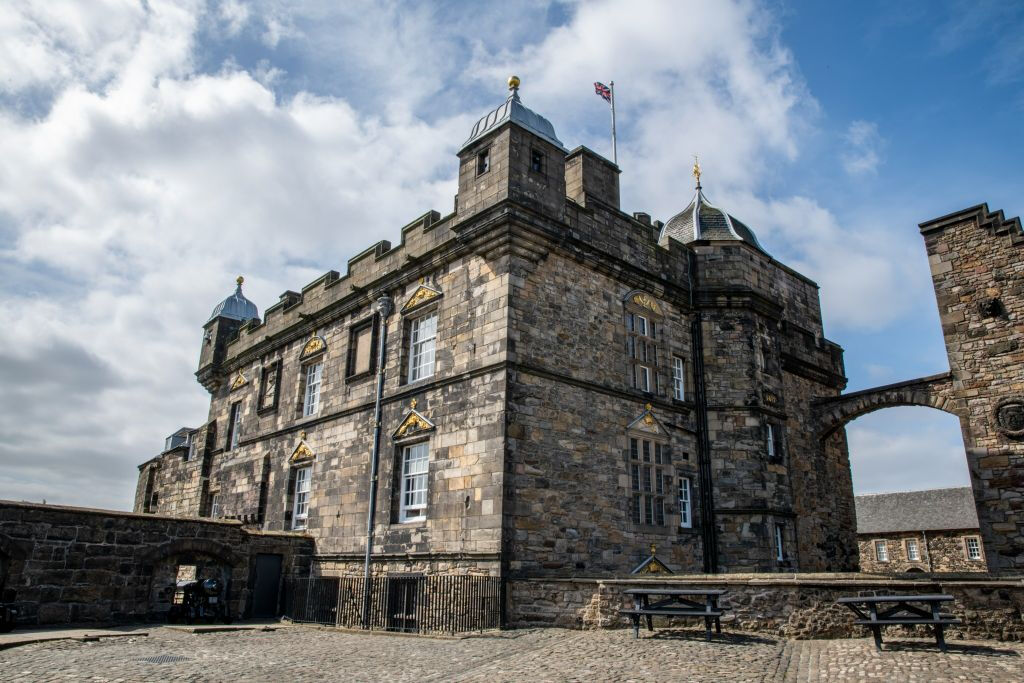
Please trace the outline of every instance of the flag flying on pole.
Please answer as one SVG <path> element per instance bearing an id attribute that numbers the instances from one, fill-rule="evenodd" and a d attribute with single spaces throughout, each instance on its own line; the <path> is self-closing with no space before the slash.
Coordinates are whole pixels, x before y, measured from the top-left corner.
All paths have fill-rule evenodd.
<path id="1" fill-rule="evenodd" d="M 609 102 L 611 101 L 612 92 L 610 88 L 602 83 L 598 82 L 594 82 L 595 93 L 602 97 L 605 100 Z"/>

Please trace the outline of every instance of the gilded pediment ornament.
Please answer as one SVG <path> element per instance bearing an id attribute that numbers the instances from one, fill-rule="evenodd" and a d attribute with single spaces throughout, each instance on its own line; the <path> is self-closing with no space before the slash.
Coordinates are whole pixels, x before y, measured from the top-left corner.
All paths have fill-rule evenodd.
<path id="1" fill-rule="evenodd" d="M 240 369 L 237 375 L 230 386 L 230 390 L 233 391 L 242 387 L 246 385 L 248 382 L 247 378 L 244 375 Z"/>
<path id="2" fill-rule="evenodd" d="M 301 360 L 322 352 L 326 349 L 326 341 L 314 331 L 310 338 L 303 347 L 300 356 L 300 360 Z"/>
<path id="3" fill-rule="evenodd" d="M 658 314 L 662 313 L 660 306 L 656 300 L 648 294 L 641 292 L 639 292 L 632 295 L 630 299 L 634 304 L 650 310 Z"/>
<path id="4" fill-rule="evenodd" d="M 305 441 L 306 433 L 302 432 L 300 435 L 300 439 L 299 443 L 293 452 L 289 459 L 292 462 L 300 461 L 314 458 L 315 454 Z"/>
<path id="5" fill-rule="evenodd" d="M 418 307 L 441 296 L 442 292 L 432 287 L 421 284 L 405 304 L 402 309 L 403 313 Z"/>
<path id="6" fill-rule="evenodd" d="M 655 415 L 653 411 L 653 404 L 647 403 L 644 407 L 644 412 L 629 424 L 628 430 L 646 433 L 656 435 L 667 436 L 667 432 Z"/>
<path id="7" fill-rule="evenodd" d="M 431 431 L 435 429 L 435 425 L 420 413 L 415 408 L 411 409 L 393 435 L 392 439 L 400 439 Z"/>

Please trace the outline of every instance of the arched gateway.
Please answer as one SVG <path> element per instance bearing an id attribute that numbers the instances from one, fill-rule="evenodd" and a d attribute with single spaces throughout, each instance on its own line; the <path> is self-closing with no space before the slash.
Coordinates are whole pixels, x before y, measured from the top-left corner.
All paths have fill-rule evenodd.
<path id="1" fill-rule="evenodd" d="M 825 440 L 854 418 L 882 408 L 913 405 L 932 407 L 960 417 L 971 480 L 990 567 L 994 572 L 1024 569 L 1024 247 L 1024 235 L 1019 218 L 1006 219 L 1001 211 L 991 212 L 984 204 L 920 224 L 928 255 L 950 369 L 945 373 L 818 400 L 814 406 L 819 439 Z"/>

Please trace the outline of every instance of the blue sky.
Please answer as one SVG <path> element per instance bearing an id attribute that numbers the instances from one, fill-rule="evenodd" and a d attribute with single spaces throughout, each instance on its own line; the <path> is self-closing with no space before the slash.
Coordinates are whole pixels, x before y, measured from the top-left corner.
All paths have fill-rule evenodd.
<path id="1" fill-rule="evenodd" d="M 851 390 L 944 371 L 947 367 L 918 222 L 983 202 L 1017 216 L 1021 211 L 1024 83 L 1024 5 L 1018 2 L 586 2 L 455 3 L 198 0 L 51 1 L 0 4 L 0 317 L 0 497 L 123 508 L 130 505 L 137 464 L 157 453 L 167 433 L 204 422 L 209 398 L 193 377 L 203 322 L 240 273 L 260 310 L 380 239 L 397 239 L 399 227 L 430 208 L 448 212 L 456 187 L 454 154 L 476 118 L 501 101 L 508 73 L 521 75 L 523 102 L 549 118 L 568 148 L 583 144 L 608 154 L 608 113 L 590 83 L 616 80 L 623 208 L 665 220 L 684 207 L 692 195 L 691 154 L 700 153 L 706 194 L 755 229 L 770 253 L 819 282 L 827 335 L 844 347 Z M 957 420 L 934 410 L 907 408 L 869 414 L 849 426 L 856 489 L 869 492 L 964 484 L 967 475 Z"/>

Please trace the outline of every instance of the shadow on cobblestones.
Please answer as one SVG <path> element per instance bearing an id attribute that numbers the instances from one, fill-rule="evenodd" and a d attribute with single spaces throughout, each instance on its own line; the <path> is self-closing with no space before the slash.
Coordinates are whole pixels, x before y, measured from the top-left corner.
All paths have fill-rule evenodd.
<path id="1" fill-rule="evenodd" d="M 773 645 L 777 643 L 776 639 L 750 634 L 724 633 L 714 635 L 710 644 L 717 643 L 739 645 Z M 673 640 L 706 642 L 704 630 L 670 629 L 663 629 L 646 635 L 646 638 L 657 640 Z M 641 638 L 645 637 L 642 633 Z"/>
<path id="2" fill-rule="evenodd" d="M 999 648 L 985 645 L 969 644 L 958 644 L 951 642 L 947 642 L 948 654 L 956 654 L 1001 657 L 1020 657 L 1020 652 L 1011 649 Z M 888 640 L 883 641 L 883 652 L 897 651 L 906 652 L 939 652 L 938 646 L 931 642 Z"/>

